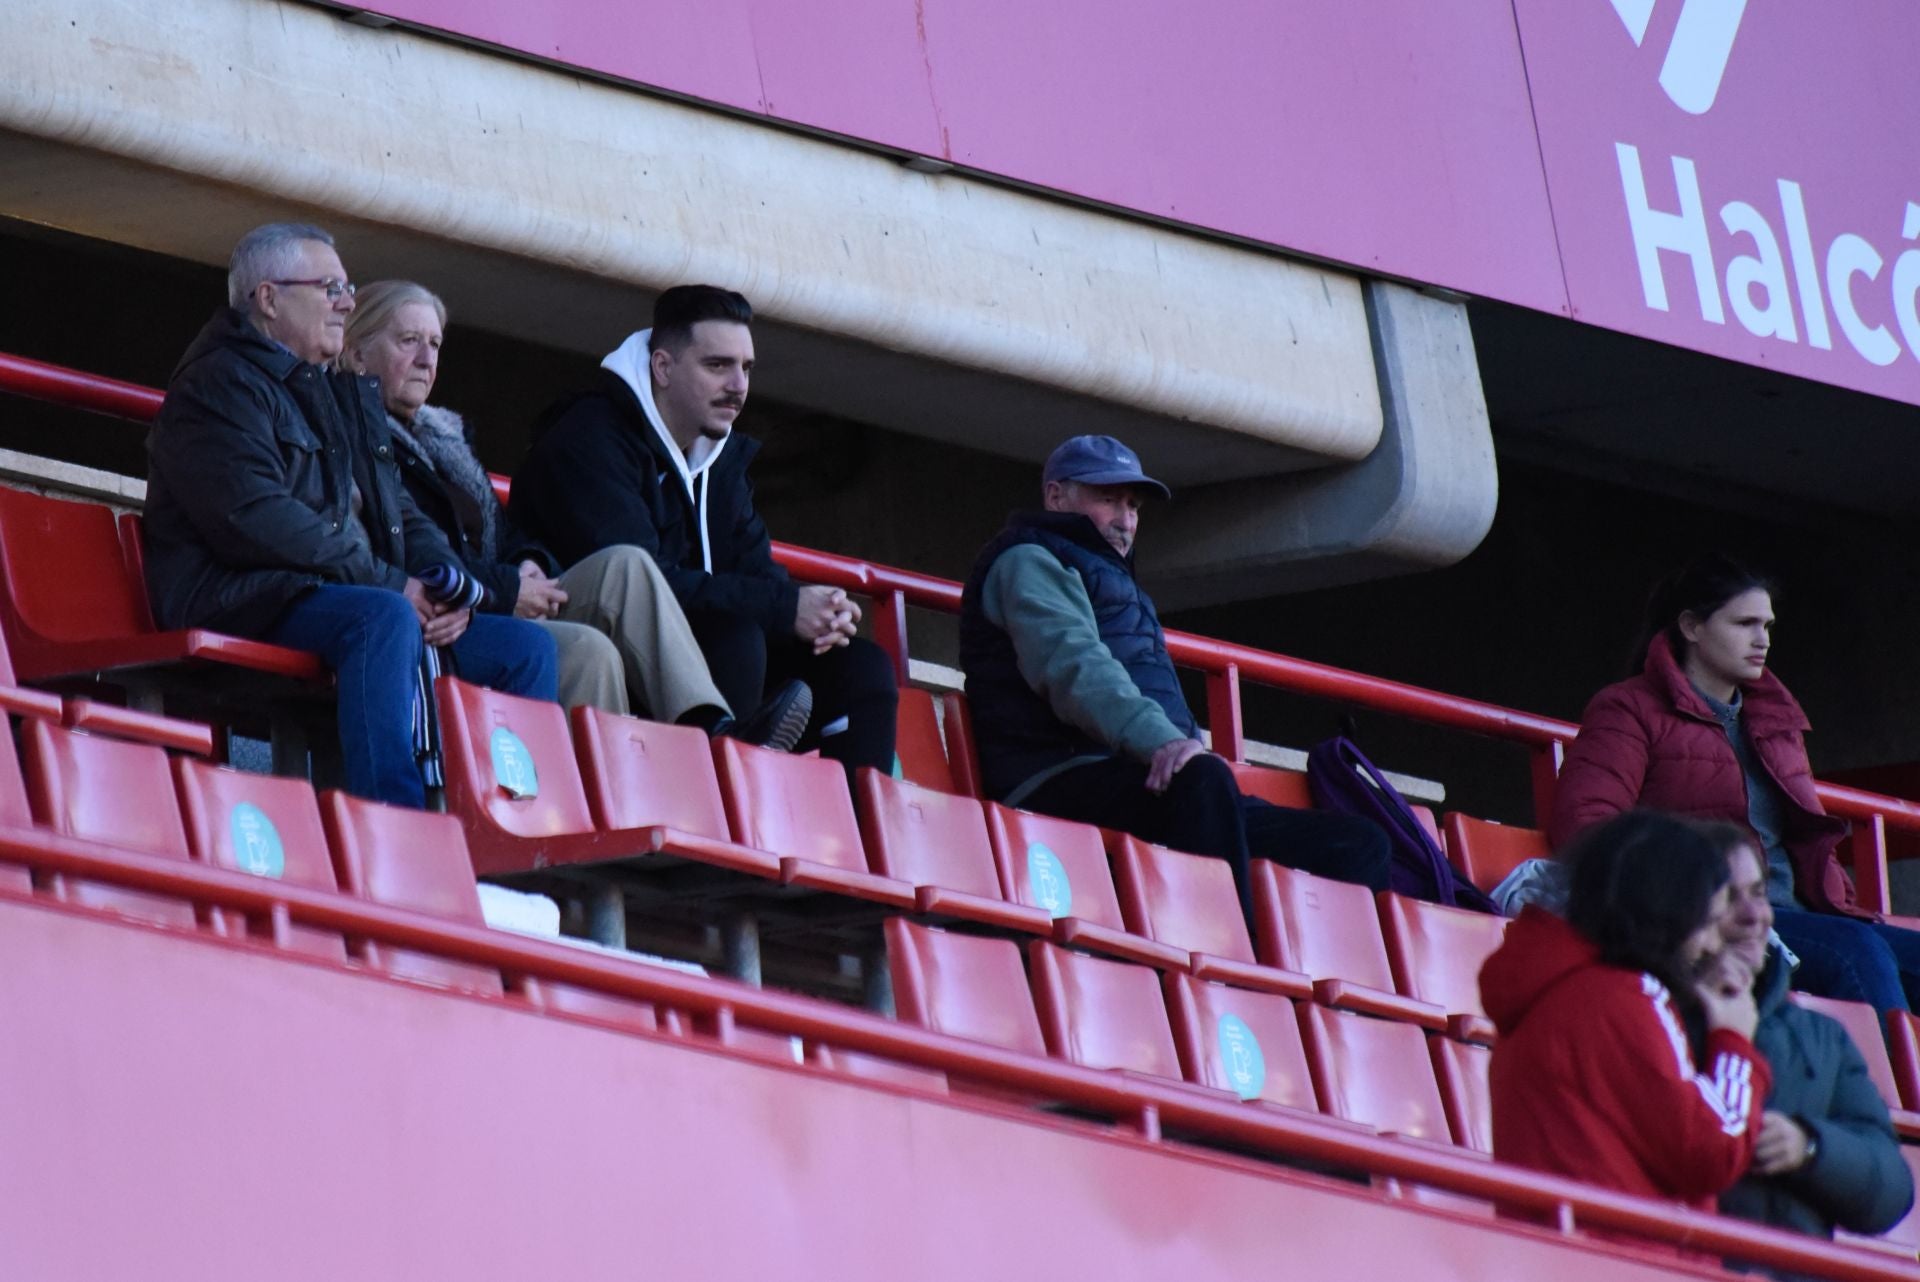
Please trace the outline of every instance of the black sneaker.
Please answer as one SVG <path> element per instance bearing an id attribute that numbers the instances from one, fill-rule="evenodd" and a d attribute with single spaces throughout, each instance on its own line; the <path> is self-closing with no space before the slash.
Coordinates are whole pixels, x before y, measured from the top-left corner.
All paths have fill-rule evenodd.
<path id="1" fill-rule="evenodd" d="M 779 689 L 744 721 L 726 720 L 714 728 L 714 734 L 728 736 L 749 744 L 781 752 L 790 752 L 806 730 L 812 713 L 813 697 L 810 687 L 804 681 L 792 680 Z"/>

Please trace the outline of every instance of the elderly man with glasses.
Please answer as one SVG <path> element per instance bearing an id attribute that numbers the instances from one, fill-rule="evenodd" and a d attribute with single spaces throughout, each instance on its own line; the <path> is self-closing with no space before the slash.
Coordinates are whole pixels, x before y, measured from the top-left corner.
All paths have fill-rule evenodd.
<path id="1" fill-rule="evenodd" d="M 459 676 L 517 694 L 552 699 L 557 685 L 554 642 L 525 620 L 472 613 L 474 587 L 438 528 L 417 511 L 401 482 L 377 381 L 327 369 L 340 350 L 355 294 L 327 231 L 306 224 L 269 224 L 242 237 L 229 264 L 228 305 L 208 322 L 176 367 L 148 443 L 149 485 L 145 527 L 147 580 L 156 620 L 165 628 L 203 627 L 314 652 L 337 673 L 341 747 L 348 791 L 370 799 L 419 807 L 425 798 L 413 740 L 416 681 L 424 646 L 443 646 Z"/>

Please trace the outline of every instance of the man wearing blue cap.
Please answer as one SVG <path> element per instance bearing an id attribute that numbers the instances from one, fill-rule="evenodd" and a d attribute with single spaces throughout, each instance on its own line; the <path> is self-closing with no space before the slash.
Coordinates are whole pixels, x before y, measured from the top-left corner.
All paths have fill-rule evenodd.
<path id="1" fill-rule="evenodd" d="M 1338 813 L 1290 810 L 1242 796 L 1227 762 L 1204 749 L 1177 677 L 1154 606 L 1135 581 L 1133 546 L 1146 497 L 1171 498 L 1166 486 L 1144 474 L 1135 453 L 1110 436 L 1076 436 L 1055 449 L 1043 471 L 1044 510 L 1015 513 L 974 564 L 963 594 L 960 645 L 985 792 L 1005 804 L 1116 829 L 1177 849 L 1224 858 L 1232 865 L 1244 908 L 1250 904 L 1248 859 L 1255 854 L 1319 875 L 1385 889 L 1390 851 L 1385 833 L 1366 819 Z"/>

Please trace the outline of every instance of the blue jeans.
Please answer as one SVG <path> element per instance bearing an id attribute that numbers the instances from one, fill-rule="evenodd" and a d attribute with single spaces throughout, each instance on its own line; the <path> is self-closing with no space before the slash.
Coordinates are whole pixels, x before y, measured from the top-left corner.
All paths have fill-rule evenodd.
<path id="1" fill-rule="evenodd" d="M 411 603 L 399 592 L 378 588 L 326 585 L 309 590 L 287 607 L 263 639 L 316 654 L 336 673 L 339 731 L 347 791 L 366 799 L 419 808 L 425 804 L 424 786 L 414 754 L 412 724 L 417 675 L 423 652 L 421 625 Z M 476 613 L 464 634 L 449 647 L 453 670 L 465 679 L 509 693 L 548 700 L 556 698 L 557 662 L 553 639 L 535 624 L 514 618 Z"/>
<path id="2" fill-rule="evenodd" d="M 1777 908 L 1774 925 L 1782 940 L 1801 959 L 1792 986 L 1815 995 L 1869 1003 L 1879 1011 L 1911 1009 L 1909 994 L 1920 994 L 1920 932 L 1838 915 Z"/>

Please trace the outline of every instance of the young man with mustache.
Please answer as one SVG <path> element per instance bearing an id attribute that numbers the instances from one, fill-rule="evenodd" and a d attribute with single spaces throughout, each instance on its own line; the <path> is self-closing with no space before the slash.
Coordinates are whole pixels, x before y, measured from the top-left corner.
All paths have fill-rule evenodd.
<path id="1" fill-rule="evenodd" d="M 512 515 L 567 566 L 611 545 L 634 544 L 652 555 L 684 609 L 716 682 L 732 707 L 757 707 L 768 685 L 799 678 L 813 688 L 813 719 L 798 749 L 817 747 L 852 770 L 863 765 L 892 769 L 897 688 L 891 664 L 880 648 L 855 636 L 861 610 L 840 589 L 794 584 L 772 557 L 770 535 L 754 507 L 748 469 L 760 445 L 732 427 L 746 401 L 754 362 L 751 306 L 741 294 L 707 285 L 684 285 L 665 290 L 655 305 L 652 328 L 635 332 L 603 360 L 600 384 L 551 408 L 512 489 Z"/>

